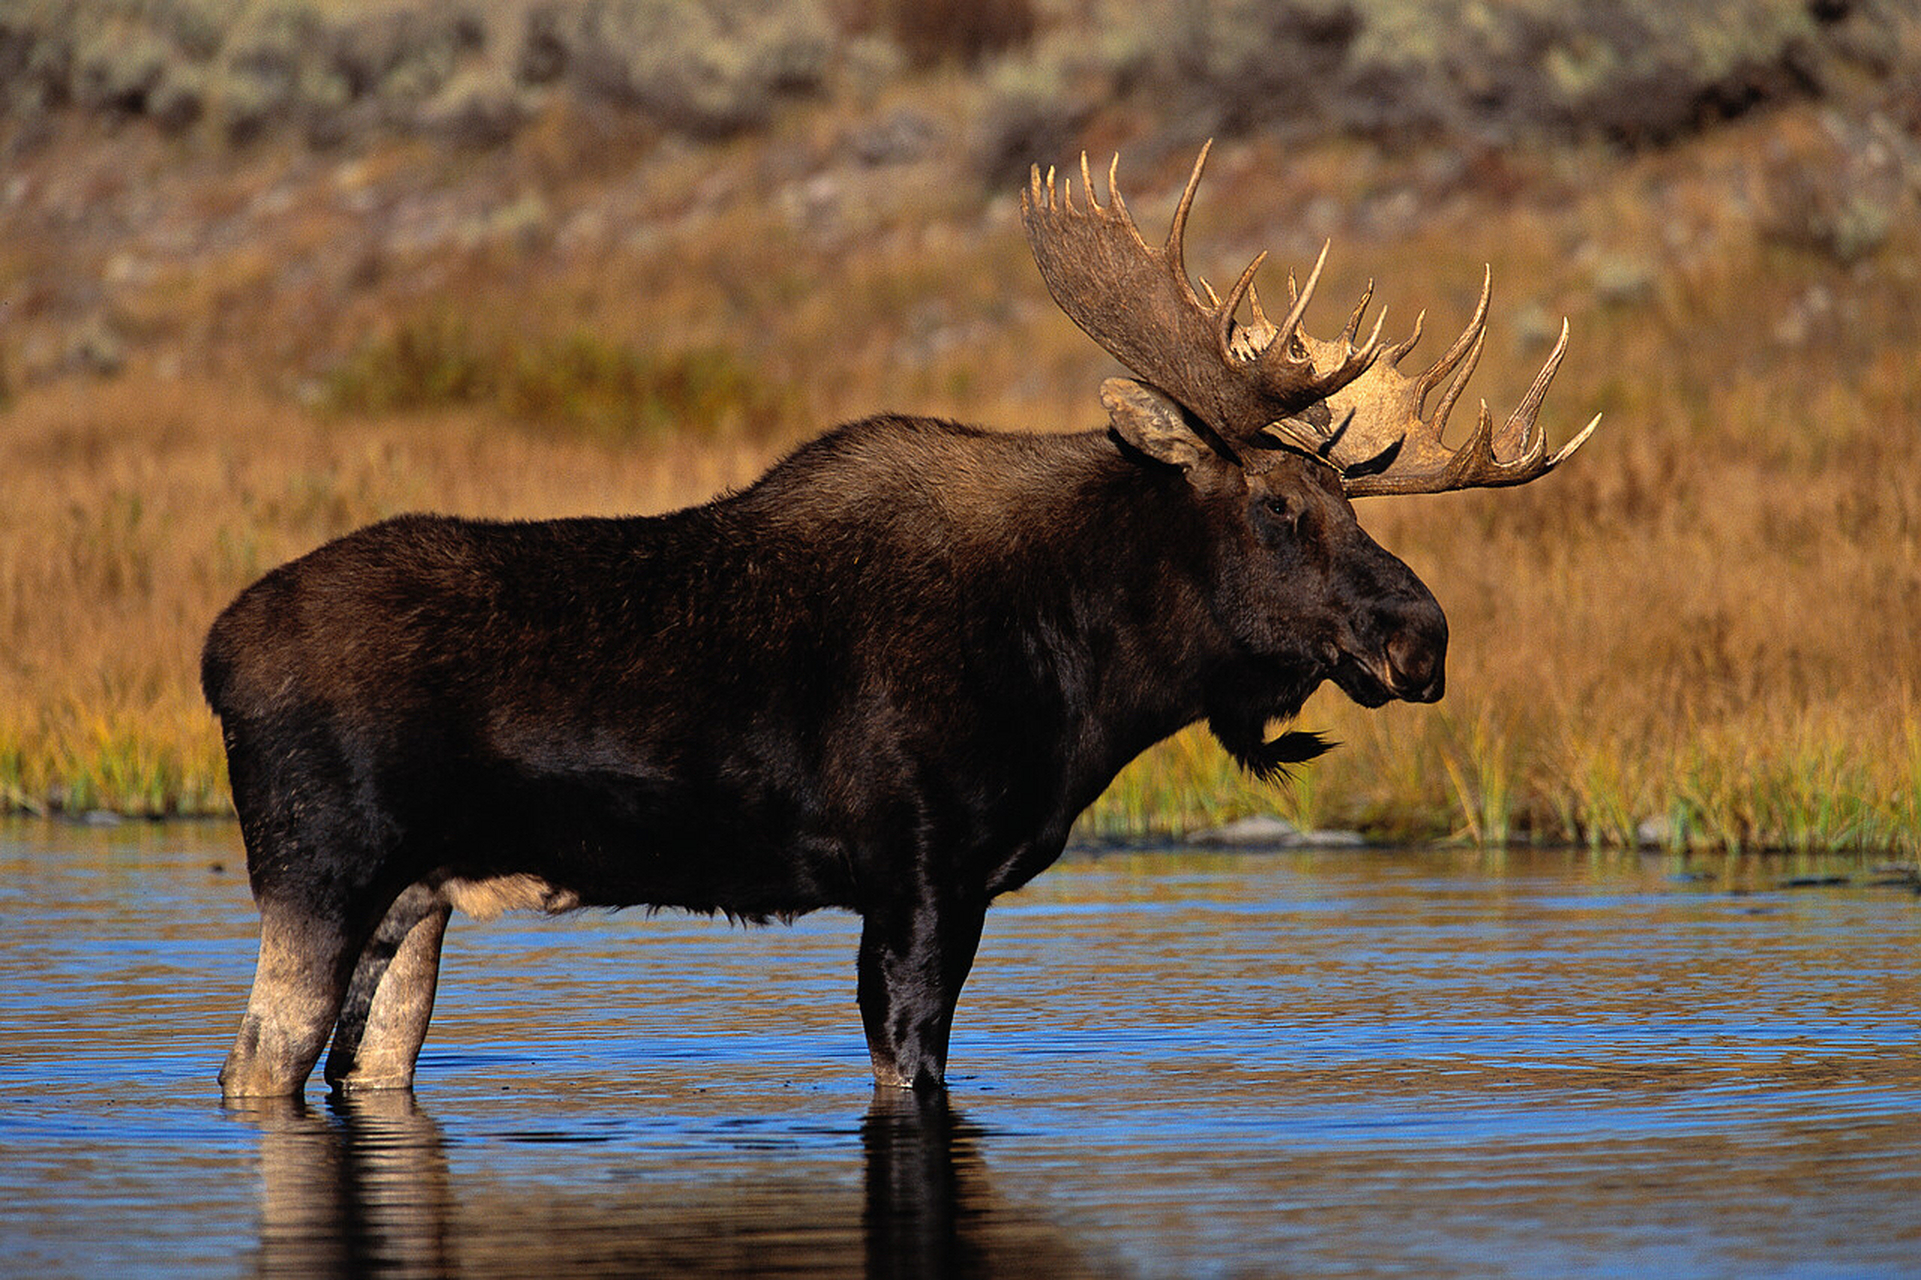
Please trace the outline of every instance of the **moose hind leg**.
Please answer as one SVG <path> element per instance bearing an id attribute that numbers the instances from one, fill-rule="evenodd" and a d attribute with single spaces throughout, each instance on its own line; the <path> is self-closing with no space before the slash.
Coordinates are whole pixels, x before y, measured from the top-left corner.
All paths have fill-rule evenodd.
<path id="1" fill-rule="evenodd" d="M 418 883 L 401 893 L 361 952 L 340 1011 L 324 1073 L 329 1084 L 341 1090 L 410 1088 L 436 995 L 441 946 L 451 910 L 434 888 Z"/>
<path id="2" fill-rule="evenodd" d="M 224 1097 L 298 1095 L 336 1022 L 346 988 L 348 971 L 359 942 L 339 920 L 265 900 L 261 905 L 261 937 L 255 977 L 240 1031 L 219 1076 Z"/>

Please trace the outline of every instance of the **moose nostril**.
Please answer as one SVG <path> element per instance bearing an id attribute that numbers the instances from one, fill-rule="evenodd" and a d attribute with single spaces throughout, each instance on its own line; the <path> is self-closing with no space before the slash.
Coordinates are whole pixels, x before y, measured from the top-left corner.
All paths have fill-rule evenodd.
<path id="1" fill-rule="evenodd" d="M 1387 656 L 1391 672 L 1400 691 L 1408 692 L 1425 691 L 1435 683 L 1441 662 L 1440 651 L 1423 637 L 1408 631 L 1403 631 L 1389 640 L 1387 647 Z"/>

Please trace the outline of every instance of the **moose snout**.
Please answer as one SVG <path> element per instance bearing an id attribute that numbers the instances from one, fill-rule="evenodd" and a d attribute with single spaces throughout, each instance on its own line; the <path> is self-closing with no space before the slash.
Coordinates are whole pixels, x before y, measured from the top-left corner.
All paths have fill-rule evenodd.
<path id="1" fill-rule="evenodd" d="M 1437 606 L 1431 611 L 1423 610 L 1408 618 L 1389 637 L 1385 651 L 1393 695 L 1408 702 L 1433 703 L 1443 697 L 1445 678 L 1446 624 Z"/>

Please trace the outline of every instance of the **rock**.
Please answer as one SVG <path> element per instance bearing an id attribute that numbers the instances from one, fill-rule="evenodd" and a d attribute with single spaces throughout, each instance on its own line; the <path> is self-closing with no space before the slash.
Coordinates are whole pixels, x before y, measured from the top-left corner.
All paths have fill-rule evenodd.
<path id="1" fill-rule="evenodd" d="M 1629 307 L 1646 304 L 1654 299 L 1656 278 L 1654 270 L 1645 260 L 1625 254 L 1609 253 L 1601 256 L 1592 268 L 1592 288 L 1599 300 L 1608 306 Z"/>
<path id="2" fill-rule="evenodd" d="M 1304 830 L 1285 820 L 1272 815 L 1253 815 L 1201 833 L 1191 838 L 1188 843 L 1198 847 L 1248 849 L 1310 849 L 1359 847 L 1366 842 L 1358 832 L 1336 829 Z"/>
<path id="3" fill-rule="evenodd" d="M 508 77 L 482 70 L 459 74 L 414 112 L 415 126 L 462 146 L 478 149 L 504 144 L 533 113 L 534 106 Z"/>
<path id="4" fill-rule="evenodd" d="M 125 343 L 104 319 L 96 316 L 84 324 L 69 336 L 62 363 L 64 369 L 87 373 L 100 378 L 110 378 L 119 374 L 126 365 Z"/>
<path id="5" fill-rule="evenodd" d="M 1300 829 L 1286 820 L 1270 815 L 1257 815 L 1240 819 L 1209 830 L 1192 837 L 1191 844 L 1209 847 L 1244 847 L 1257 846 L 1290 847 L 1301 837 Z"/>
<path id="6" fill-rule="evenodd" d="M 1366 845 L 1366 840 L 1360 832 L 1343 829 L 1312 829 L 1300 833 L 1295 847 L 1311 849 L 1357 848 Z"/>
<path id="7" fill-rule="evenodd" d="M 935 151 L 941 141 L 942 129 L 938 121 L 922 112 L 903 109 L 852 131 L 847 135 L 846 144 L 859 164 L 870 168 L 912 163 L 926 158 Z"/>

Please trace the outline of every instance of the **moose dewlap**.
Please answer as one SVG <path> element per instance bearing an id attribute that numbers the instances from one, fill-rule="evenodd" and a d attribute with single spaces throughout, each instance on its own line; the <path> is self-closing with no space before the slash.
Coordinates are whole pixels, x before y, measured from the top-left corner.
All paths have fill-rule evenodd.
<path id="1" fill-rule="evenodd" d="M 1547 473 L 1586 437 L 1550 456 L 1535 419 L 1567 334 L 1514 415 L 1497 431 L 1486 413 L 1458 451 L 1441 436 L 1484 341 L 1487 289 L 1465 334 L 1417 379 L 1394 371 L 1418 338 L 1358 341 L 1366 296 L 1333 342 L 1300 330 L 1319 264 L 1277 325 L 1259 307 L 1252 264 L 1224 299 L 1196 295 L 1182 263 L 1182 232 L 1208 153 L 1203 149 L 1161 248 L 1143 242 L 1109 173 L 1107 201 L 1036 173 L 1022 200 L 1026 230 L 1045 282 L 1064 311 L 1140 378 L 1103 385 L 1109 427 L 1079 434 L 1008 434 L 926 419 L 884 416 L 840 427 L 803 446 L 744 491 L 665 516 L 510 523 L 406 515 L 349 534 L 265 575 L 220 614 L 204 647 L 203 688 L 220 719 L 261 927 L 259 963 L 239 1036 L 219 1078 L 227 1095 L 297 1094 L 332 1037 L 325 1075 L 338 1088 L 408 1087 L 428 1024 L 448 913 L 648 904 L 762 920 L 837 906 L 862 916 L 856 997 L 879 1084 L 939 1087 L 953 1013 L 991 901 L 1054 862 L 1076 817 L 1136 754 L 1201 719 L 1244 766 L 1267 775 L 1324 749 L 1312 733 L 1266 734 L 1327 680 L 1365 706 L 1440 698 L 1447 623 L 1428 589 L 1357 524 L 1351 497 L 1522 483 Z"/>

